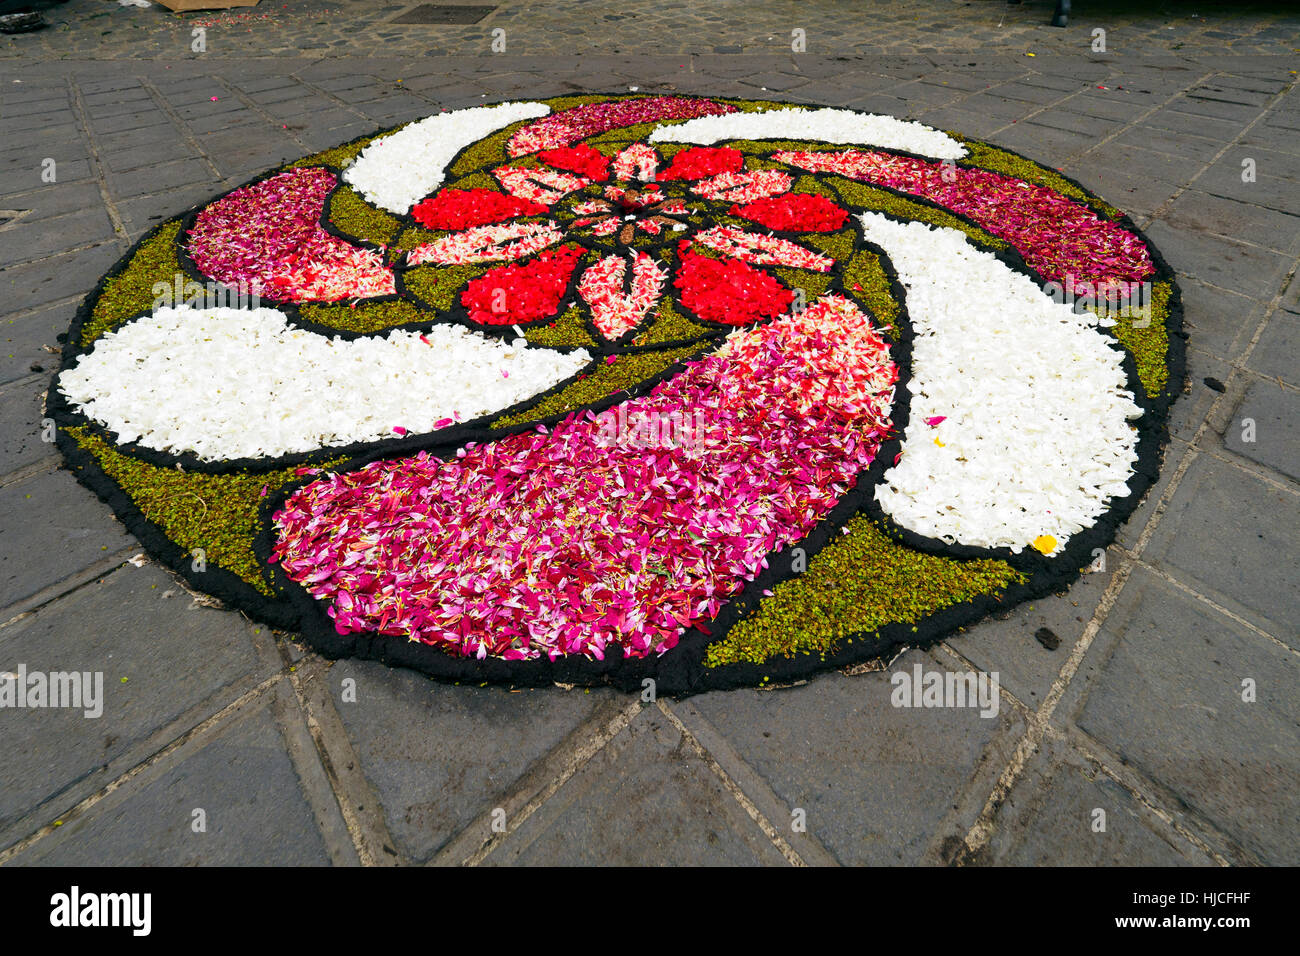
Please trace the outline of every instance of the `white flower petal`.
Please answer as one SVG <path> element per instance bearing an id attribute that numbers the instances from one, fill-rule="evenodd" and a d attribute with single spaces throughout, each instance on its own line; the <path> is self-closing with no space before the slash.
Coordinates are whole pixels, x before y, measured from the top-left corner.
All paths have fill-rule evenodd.
<path id="1" fill-rule="evenodd" d="M 579 371 L 591 358 L 584 349 L 566 353 L 520 346 L 458 326 L 439 325 L 424 333 L 395 330 L 385 335 L 346 340 L 292 327 L 279 310 L 162 308 L 100 338 L 89 353 L 60 375 L 57 387 L 88 416 L 128 440 L 137 439 L 148 448 L 180 454 L 190 452 L 206 460 L 278 456 L 355 442 L 394 438 L 398 427 L 414 434 L 435 431 L 440 420 L 468 421 L 505 408 L 545 390 Z"/>
<path id="2" fill-rule="evenodd" d="M 1123 495 L 1136 458 L 1136 434 L 1129 422 L 1142 414 L 1127 386 L 1122 351 L 1097 329 L 1095 317 L 1054 302 L 1031 280 L 970 243 L 961 232 L 917 222 L 897 223 L 877 213 L 861 215 L 865 237 L 884 248 L 908 293 L 906 303 L 915 334 L 910 382 L 910 412 L 900 462 L 886 472 L 874 496 L 897 523 L 922 535 L 979 547 L 1022 549 L 1044 534 L 1055 538 L 1057 554 L 1070 536 L 1092 525 L 1107 509 L 1110 496 Z M 942 416 L 946 419 L 932 428 L 924 420 Z"/>
<path id="3" fill-rule="evenodd" d="M 962 144 L 943 133 L 920 123 L 877 114 L 861 114 L 849 110 L 828 108 L 816 109 L 790 108 L 702 117 L 679 124 L 660 126 L 649 137 L 649 142 L 684 143 L 704 145 L 735 139 L 783 139 L 872 146 L 901 150 L 932 158 L 958 160 L 968 153 Z"/>
<path id="4" fill-rule="evenodd" d="M 471 108 L 436 115 L 412 124 L 367 146 L 343 174 L 344 180 L 353 186 L 370 202 L 391 212 L 406 214 L 416 202 L 442 185 L 446 167 L 462 149 L 519 120 L 539 118 L 550 113 L 550 107 L 541 103 L 523 102 Z"/>

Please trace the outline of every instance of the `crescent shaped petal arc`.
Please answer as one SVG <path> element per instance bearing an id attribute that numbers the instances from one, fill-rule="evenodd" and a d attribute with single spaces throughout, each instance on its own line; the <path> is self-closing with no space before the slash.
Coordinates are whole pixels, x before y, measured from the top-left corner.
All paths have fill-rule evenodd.
<path id="1" fill-rule="evenodd" d="M 344 340 L 292 327 L 283 313 L 275 309 L 178 308 L 162 307 L 99 339 L 92 350 L 59 376 L 57 388 L 86 416 L 117 433 L 119 441 L 174 454 L 190 453 L 209 461 L 280 456 L 353 443 L 429 432 L 498 411 L 543 391 L 578 372 L 591 358 L 584 349 L 565 353 L 499 340 L 458 326 L 438 325 L 425 332 L 395 330 L 386 335 Z"/>
<path id="2" fill-rule="evenodd" d="M 540 118 L 552 112 L 547 104 L 531 102 L 508 102 L 492 106 L 477 107 L 434 115 L 372 142 L 345 171 L 343 178 L 373 204 L 392 213 L 406 214 L 417 201 L 430 194 L 442 184 L 447 166 L 466 147 L 520 120 Z"/>
<path id="3" fill-rule="evenodd" d="M 651 143 L 686 143 L 705 145 L 728 140 L 759 139 L 778 139 L 822 142 L 849 145 L 868 145 L 901 150 L 938 159 L 957 160 L 967 156 L 967 150 L 961 143 L 944 133 L 920 123 L 876 114 L 863 114 L 848 110 L 828 108 L 808 109 L 794 107 L 698 118 L 676 125 L 659 127 L 648 137 Z"/>
<path id="4" fill-rule="evenodd" d="M 924 536 L 976 547 L 1021 550 L 1028 546 L 1057 555 L 1071 536 L 1093 524 L 1109 507 L 1111 498 L 1128 495 L 1127 482 L 1136 461 L 1137 433 L 1130 423 L 1143 414 L 1128 388 L 1122 353 L 1097 327 L 1097 318 L 1051 300 L 1032 280 L 974 245 L 959 231 L 918 222 L 899 223 L 875 212 L 860 215 L 866 240 L 878 244 L 893 263 L 904 289 L 914 334 L 909 417 L 898 462 L 885 473 L 874 494 L 879 505 L 900 526 Z"/>

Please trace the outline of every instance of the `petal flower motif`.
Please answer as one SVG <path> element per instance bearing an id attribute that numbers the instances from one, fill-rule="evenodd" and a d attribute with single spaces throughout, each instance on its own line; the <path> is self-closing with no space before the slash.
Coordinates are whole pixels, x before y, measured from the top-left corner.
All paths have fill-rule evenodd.
<path id="1" fill-rule="evenodd" d="M 593 322 L 607 340 L 613 341 L 639 325 L 660 298 L 668 274 L 648 255 L 639 251 L 633 253 L 630 289 L 625 294 L 624 283 L 629 261 L 618 255 L 608 255 L 584 271 L 578 285 L 578 292 L 591 308 Z"/>
<path id="2" fill-rule="evenodd" d="M 753 201 L 743 206 L 733 205 L 729 211 L 731 215 L 749 219 L 770 229 L 779 231 L 826 232 L 840 229 L 849 216 L 847 211 L 822 195 L 791 193 Z"/>
<path id="3" fill-rule="evenodd" d="M 805 212 L 810 232 L 834 228 L 848 214 L 820 196 L 788 195 L 792 177 L 778 169 L 744 170 L 744 153 L 729 147 L 694 147 L 678 151 L 665 169 L 656 150 L 644 143 L 632 143 L 609 158 L 587 144 L 546 148 L 536 155 L 550 166 L 528 167 L 506 165 L 491 171 L 514 202 L 528 202 L 557 216 L 564 203 L 569 230 L 588 230 L 592 238 L 614 244 L 612 250 L 586 266 L 576 287 L 599 333 L 612 342 L 638 328 L 652 311 L 668 273 L 637 243 L 665 241 L 673 233 L 691 233 L 692 194 L 712 203 L 746 203 L 749 212 L 796 228 Z M 835 261 L 791 240 L 719 225 L 698 232 L 693 240 L 734 262 L 719 263 L 689 251 L 689 243 L 681 245 L 675 286 L 682 290 L 684 305 L 702 319 L 727 324 L 745 324 L 779 315 L 794 298 L 778 279 L 748 266 L 780 266 L 828 272 Z M 408 264 L 521 259 L 561 239 L 559 228 L 549 219 L 543 223 L 513 223 L 469 229 L 412 251 Z M 461 297 L 473 321 L 501 325 L 507 313 L 526 323 L 552 315 L 537 299 L 520 313 L 502 304 L 503 292 L 497 291 L 495 311 L 482 305 L 488 282 L 521 283 L 525 273 L 497 271 L 474 281 Z M 738 307 L 730 300 L 738 295 L 750 299 Z M 672 258 L 673 246 L 664 248 L 665 258 Z"/>
<path id="4" fill-rule="evenodd" d="M 744 154 L 732 148 L 694 147 L 678 153 L 669 167 L 659 178 L 666 180 L 699 180 L 717 176 L 727 173 L 737 174 L 743 169 L 745 160 Z"/>
<path id="5" fill-rule="evenodd" d="M 570 145 L 581 139 L 631 124 L 673 119 L 685 119 L 736 112 L 734 106 L 706 99 L 663 96 L 587 104 L 558 112 L 522 128 L 511 137 L 507 149 L 510 157 L 517 157 L 540 150 Z"/>
<path id="6" fill-rule="evenodd" d="M 528 256 L 561 240 L 562 232 L 556 223 L 548 221 L 537 223 L 523 222 L 480 226 L 446 236 L 434 242 L 420 245 L 408 255 L 408 265 L 417 265 L 425 263 L 450 264 L 497 261 L 512 261 Z"/>
<path id="7" fill-rule="evenodd" d="M 1087 282 L 1097 291 L 1113 290 L 1126 297 L 1131 282 L 1148 278 L 1156 270 L 1143 241 L 1117 223 L 1105 220 L 1083 205 L 1044 187 L 980 169 L 971 169 L 875 151 L 813 152 L 776 152 L 772 158 L 809 170 L 832 172 L 916 194 L 967 216 L 994 236 L 1004 237 L 1013 244 L 1033 269 L 1069 289 Z"/>
<path id="8" fill-rule="evenodd" d="M 538 154 L 538 159 L 554 168 L 576 173 L 591 180 L 604 180 L 607 174 L 610 160 L 599 151 L 585 144 L 580 144 L 575 146 L 544 150 Z"/>
<path id="9" fill-rule="evenodd" d="M 510 194 L 518 198 L 544 204 L 551 204 L 568 194 L 587 185 L 590 181 L 583 177 L 541 168 L 502 167 L 493 171 L 493 175 Z"/>
<path id="10" fill-rule="evenodd" d="M 545 213 L 548 207 L 539 203 L 485 189 L 479 188 L 470 190 L 447 189 L 421 202 L 412 209 L 412 216 L 420 225 L 437 230 L 455 230 L 501 222 L 517 216 L 530 216 Z"/>
<path id="11" fill-rule="evenodd" d="M 624 181 L 635 180 L 646 182 L 656 180 L 659 158 L 656 151 L 648 145 L 636 143 L 621 151 L 614 159 L 612 172 L 615 179 Z"/>
<path id="12" fill-rule="evenodd" d="M 780 315 L 786 311 L 793 300 L 793 293 L 778 281 L 766 273 L 736 260 L 717 260 L 705 257 L 686 248 L 681 252 L 681 263 L 674 283 L 681 291 L 682 303 L 702 318 L 724 324 L 741 325 Z"/>
<path id="13" fill-rule="evenodd" d="M 740 203 L 749 202 L 777 195 L 788 191 L 792 183 L 791 177 L 782 171 L 769 169 L 746 172 L 731 172 L 723 173 L 696 184 L 692 189 L 696 194 L 705 198 Z"/>
<path id="14" fill-rule="evenodd" d="M 529 262 L 498 267 L 471 281 L 461 297 L 472 322 L 490 326 L 531 324 L 555 316 L 582 251 L 580 247 L 566 246 L 559 249 L 545 251 Z"/>
<path id="15" fill-rule="evenodd" d="M 315 481 L 295 493 L 276 516 L 275 560 L 328 607 L 339 634 L 373 631 L 445 647 L 455 653 L 518 660 L 580 653 L 599 660 L 617 648 L 631 658 L 663 653 L 675 646 L 684 627 L 712 618 L 736 591 L 763 568 L 767 553 L 798 541 L 832 509 L 872 459 L 885 435 L 897 372 L 885 343 L 864 313 L 845 299 L 827 296 L 798 315 L 734 333 L 717 353 L 694 363 L 650 394 L 601 414 L 582 413 L 555 425 L 466 449 L 447 462 L 422 454 Z"/>
<path id="16" fill-rule="evenodd" d="M 695 235 L 695 241 L 744 262 L 757 265 L 778 265 L 827 272 L 834 266 L 834 260 L 826 256 L 812 252 L 789 240 L 747 232 L 728 226 L 716 226 Z"/>
<path id="17" fill-rule="evenodd" d="M 234 191 L 203 209 L 197 216 L 189 238 L 189 252 L 198 270 L 215 280 L 246 290 L 248 294 L 295 302 L 332 301 L 380 296 L 395 293 L 394 277 L 377 251 L 356 246 L 325 231 L 319 224 L 326 199 L 338 181 L 334 173 L 323 168 L 305 167 L 288 171 Z"/>
<path id="18" fill-rule="evenodd" d="M 322 648 L 353 647 L 449 675 L 650 674 L 687 690 L 712 685 L 712 663 L 774 662 L 774 673 L 803 675 L 865 636 L 924 634 L 972 609 L 1060 586 L 1147 487 L 1182 360 L 1175 277 L 1127 218 L 1046 167 L 917 123 L 848 111 L 667 96 L 560 98 L 446 112 L 312 162 L 282 168 L 161 229 L 110 274 L 81 313 L 47 410 L 82 451 L 77 474 L 120 489 L 137 507 L 118 509 L 133 531 L 183 507 L 170 489 L 231 476 L 231 504 L 267 536 L 284 573 L 267 579 L 240 554 L 215 559 L 270 601 Z M 158 250 L 181 268 L 305 307 L 141 306 Z M 874 619 L 853 633 L 851 615 L 791 634 L 790 595 L 806 597 L 831 567 L 847 592 L 897 579 L 904 593 L 861 602 Z M 1125 296 L 1138 287 L 1155 312 L 1111 314 L 1061 305 L 1042 281 Z M 885 189 L 949 210 L 991 234 L 902 222 Z M 820 569 L 792 581 L 777 550 L 806 541 L 820 548 Z M 164 504 L 127 486 L 138 463 L 167 476 Z M 566 656 L 646 658 L 634 666 L 542 665 Z M 891 343 L 908 356 L 906 411 L 897 406 Z M 365 466 L 330 475 L 327 463 L 357 441 Z M 747 590 L 744 615 L 718 614 L 766 569 L 774 580 Z M 903 557 L 904 574 L 874 573 L 877 550 Z M 157 469 L 156 458 L 198 455 L 202 468 Z M 266 528 L 265 499 L 300 478 Z M 342 239 L 340 231 L 387 237 L 393 248 Z M 880 547 L 864 545 L 864 525 L 880 530 Z M 178 276 L 174 296 L 205 287 Z M 653 663 L 696 627 L 671 661 Z"/>

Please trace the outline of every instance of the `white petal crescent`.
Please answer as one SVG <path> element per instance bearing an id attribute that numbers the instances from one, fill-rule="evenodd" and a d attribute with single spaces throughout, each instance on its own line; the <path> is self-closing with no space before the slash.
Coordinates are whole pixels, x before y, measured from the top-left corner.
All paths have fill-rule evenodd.
<path id="1" fill-rule="evenodd" d="M 162 307 L 105 336 L 58 379 L 58 387 L 85 415 L 118 433 L 119 440 L 174 454 L 193 453 L 206 460 L 280 456 L 350 443 L 395 438 L 404 430 L 414 434 L 435 431 L 444 420 L 468 421 L 505 408 L 545 390 L 577 372 L 591 360 L 587 351 L 560 352 L 526 347 L 457 326 L 439 325 L 424 333 L 401 330 L 349 340 L 292 327 L 283 313 L 275 309 L 183 308 Z"/>
<path id="2" fill-rule="evenodd" d="M 931 158 L 956 160 L 967 156 L 966 148 L 956 140 L 940 131 L 919 123 L 876 114 L 862 114 L 843 109 L 823 108 L 816 109 L 788 108 L 701 117 L 678 124 L 660 126 L 649 137 L 650 142 L 707 144 L 736 139 L 783 139 L 872 146 L 902 150 Z"/>
<path id="3" fill-rule="evenodd" d="M 898 463 L 886 471 L 874 494 L 880 506 L 900 525 L 922 535 L 976 547 L 1022 549 L 1044 534 L 1056 539 L 1050 553 L 1059 553 L 1069 537 L 1090 526 L 1108 509 L 1110 497 L 1126 495 L 1138 436 L 1129 422 L 1142 414 L 1129 390 L 1121 351 L 1097 328 L 1096 319 L 1053 301 L 1030 279 L 969 242 L 961 232 L 917 222 L 897 223 L 875 212 L 861 215 L 865 237 L 883 248 L 900 276 L 915 337 L 911 365 L 909 419 Z M 945 418 L 932 427 L 925 419 Z"/>
<path id="4" fill-rule="evenodd" d="M 418 201 L 442 184 L 447 166 L 462 149 L 519 120 L 538 118 L 550 114 L 550 107 L 541 103 L 508 103 L 491 106 L 475 107 L 431 116 L 371 143 L 343 173 L 343 178 L 372 203 L 391 212 L 405 214 Z"/>

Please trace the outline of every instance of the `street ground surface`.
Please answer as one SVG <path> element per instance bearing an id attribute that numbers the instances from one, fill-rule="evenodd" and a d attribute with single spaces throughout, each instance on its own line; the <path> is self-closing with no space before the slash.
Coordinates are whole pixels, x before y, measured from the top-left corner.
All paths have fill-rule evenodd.
<path id="1" fill-rule="evenodd" d="M 1300 17 L 1289 5 L 1095 4 L 1080 0 L 1070 29 L 1047 27 L 1052 4 L 952 3 L 499 3 L 473 26 L 390 25 L 415 4 L 295 3 L 178 16 L 98 0 L 76 0 L 48 11 L 49 30 L 0 40 L 0 671 L 103 670 L 106 700 L 98 720 L 67 710 L 0 710 L 0 864 L 776 863 L 843 864 L 1298 864 L 1300 852 L 1300 608 L 1295 585 L 1300 539 L 1300 136 Z M 781 690 L 718 693 L 650 704 L 611 691 L 447 686 L 381 665 L 323 661 L 284 636 L 195 597 L 141 552 L 101 502 L 77 484 L 39 433 L 56 340 L 100 275 L 153 224 L 277 164 L 384 126 L 483 101 L 631 88 L 781 99 L 881 111 L 984 138 L 1060 168 L 1134 216 L 1179 274 L 1189 335 L 1187 390 L 1176 406 L 1162 478 L 1096 571 L 1063 594 L 1014 609 L 934 648 Z M 924 668 L 999 673 L 1000 711 L 891 707 L 891 673 Z M 506 53 L 490 53 L 491 29 L 506 29 Z M 206 53 L 191 53 L 192 30 L 204 23 Z M 1033 637 L 1044 626 L 1061 638 L 1051 651 Z M 793 29 L 806 30 L 807 52 L 790 52 Z M 57 161 L 57 183 L 42 182 L 45 159 Z M 1106 53 L 1093 51 L 1094 28 L 1106 29 Z"/>

